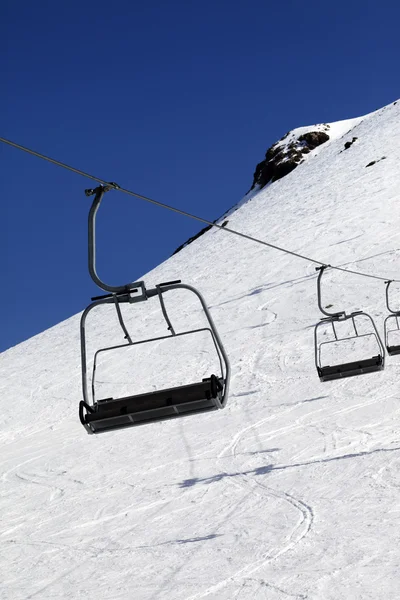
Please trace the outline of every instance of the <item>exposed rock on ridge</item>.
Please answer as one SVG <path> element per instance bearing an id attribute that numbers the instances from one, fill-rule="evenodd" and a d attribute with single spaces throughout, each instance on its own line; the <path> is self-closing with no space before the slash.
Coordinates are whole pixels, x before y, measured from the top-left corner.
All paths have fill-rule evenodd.
<path id="1" fill-rule="evenodd" d="M 268 182 L 273 182 L 280 179 L 295 169 L 304 159 L 304 155 L 308 154 L 317 147 L 329 140 L 329 135 L 325 132 L 329 130 L 329 125 L 325 124 L 321 126 L 317 126 L 320 130 L 313 130 L 297 135 L 299 130 L 289 132 L 282 138 L 267 150 L 264 160 L 257 165 L 253 178 L 252 190 L 258 184 L 262 189 Z"/>
<path id="2" fill-rule="evenodd" d="M 251 190 L 258 184 L 261 189 L 268 183 L 282 178 L 296 168 L 300 163 L 304 161 L 306 155 L 316 148 L 330 139 L 327 133 L 330 129 L 330 124 L 322 124 L 309 127 L 303 127 L 290 131 L 277 142 L 267 150 L 264 161 L 258 164 L 254 175 Z M 178 247 L 172 254 L 177 253 L 211 229 L 212 225 L 208 225 L 201 230 Z M 214 223 L 218 222 L 223 217 L 219 217 Z M 222 215 L 224 216 L 229 213 L 231 209 Z"/>

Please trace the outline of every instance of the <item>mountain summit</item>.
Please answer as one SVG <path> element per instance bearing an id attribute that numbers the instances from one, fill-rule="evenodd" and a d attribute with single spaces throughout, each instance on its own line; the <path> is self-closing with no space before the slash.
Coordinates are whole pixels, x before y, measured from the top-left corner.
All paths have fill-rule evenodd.
<path id="1" fill-rule="evenodd" d="M 322 316 L 317 305 L 315 264 L 212 228 L 143 278 L 148 286 L 179 278 L 203 292 L 233 367 L 231 389 L 225 410 L 94 436 L 87 435 L 77 416 L 81 392 L 79 314 L 0 355 L 1 393 L 1 597 L 7 600 L 45 599 L 142 600 L 279 600 L 396 599 L 400 585 L 399 468 L 400 357 L 387 357 L 384 371 L 321 384 L 314 363 L 313 328 Z M 253 190 L 228 217 L 230 228 L 328 264 L 390 279 L 399 278 L 400 251 L 398 247 L 400 134 L 400 102 L 360 118 L 294 130 L 269 151 L 282 164 L 301 154 L 298 166 L 280 178 L 268 175 L 268 162 L 258 168 Z M 100 360 L 95 378 L 98 397 L 133 394 L 190 382 L 209 375 L 215 360 L 211 343 L 202 333 L 117 351 Z M 333 311 L 365 310 L 373 317 L 381 333 L 386 312 L 384 282 L 330 269 L 324 279 L 322 303 Z M 166 326 L 157 299 L 124 307 L 124 317 L 133 340 L 165 335 Z M 113 305 L 97 311 L 88 324 L 89 357 L 99 348 L 121 344 L 124 340 Z M 175 330 L 204 326 L 198 304 L 182 290 L 165 298 Z M 400 284 L 393 285 L 393 305 L 400 306 Z M 370 348 L 353 345 L 349 351 L 370 352 Z"/>

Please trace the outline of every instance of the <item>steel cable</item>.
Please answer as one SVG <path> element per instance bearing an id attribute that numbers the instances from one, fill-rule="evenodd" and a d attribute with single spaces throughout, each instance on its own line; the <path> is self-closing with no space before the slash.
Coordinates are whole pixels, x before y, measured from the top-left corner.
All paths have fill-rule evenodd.
<path id="1" fill-rule="evenodd" d="M 279 251 L 321 266 L 326 266 L 336 270 L 355 275 L 383 281 L 387 281 L 400 282 L 400 280 L 393 279 L 365 273 L 329 264 L 284 248 L 249 235 L 223 226 L 188 212 L 121 187 L 114 183 L 109 182 L 66 164 L 2 137 L 0 137 L 0 142 L 4 143 L 56 165 L 97 182 L 103 185 L 110 186 L 116 190 L 144 201 L 171 211 L 181 215 L 235 235 L 248 240 Z"/>

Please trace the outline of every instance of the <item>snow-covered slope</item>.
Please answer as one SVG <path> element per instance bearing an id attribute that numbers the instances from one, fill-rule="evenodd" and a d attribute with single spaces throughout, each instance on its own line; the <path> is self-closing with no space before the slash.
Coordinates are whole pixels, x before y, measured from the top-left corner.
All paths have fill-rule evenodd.
<path id="1" fill-rule="evenodd" d="M 201 289 L 208 302 L 232 364 L 231 394 L 225 411 L 89 437 L 79 423 L 77 411 L 80 395 L 79 315 L 0 355 L 1 394 L 0 597 L 9 600 L 45 599 L 142 600 L 252 599 L 391 600 L 398 598 L 400 586 L 400 522 L 399 493 L 400 425 L 399 358 L 388 358 L 384 372 L 321 384 L 313 363 L 313 326 L 318 320 L 315 265 L 213 229 L 144 277 L 147 285 L 178 278 Z M 229 227 L 329 263 L 393 278 L 400 276 L 399 223 L 400 102 L 351 123 L 331 125 L 339 134 L 321 147 L 293 172 L 251 197 L 229 216 Z M 208 344 L 198 338 L 182 343 L 159 343 L 113 355 L 99 365 L 99 395 L 132 393 L 190 381 L 211 373 L 214 359 Z M 381 331 L 385 312 L 384 283 L 335 271 L 325 275 L 324 304 L 339 310 L 364 309 L 375 318 Z M 156 300 L 127 307 L 125 314 L 134 339 L 166 331 Z M 123 341 L 112 307 L 106 307 L 89 322 L 90 349 Z M 177 329 L 202 322 L 198 306 L 186 293 L 166 297 Z M 344 143 L 359 138 L 345 151 Z"/>

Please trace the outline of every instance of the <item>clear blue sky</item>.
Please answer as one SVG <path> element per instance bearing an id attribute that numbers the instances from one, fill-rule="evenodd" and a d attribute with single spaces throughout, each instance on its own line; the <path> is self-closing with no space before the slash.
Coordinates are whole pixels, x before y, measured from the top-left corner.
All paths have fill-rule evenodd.
<path id="1" fill-rule="evenodd" d="M 145 2 L 134 0 L 64 2 L 3 0 L 0 4 L 1 40 L 0 135 L 128 188 L 213 220 L 241 198 L 251 185 L 253 171 L 268 147 L 288 130 L 298 126 L 344 119 L 370 112 L 399 98 L 400 6 L 398 2 L 349 1 L 323 2 L 319 0 L 270 2 L 263 0 L 177 0 Z M 1 186 L 0 207 L 1 295 L 0 352 L 82 310 L 98 291 L 87 273 L 86 224 L 90 203 L 83 191 L 93 183 L 0 143 Z M 200 229 L 202 225 L 118 193 L 109 193 L 99 216 L 99 273 L 113 285 L 135 279 L 167 258 L 175 248 Z"/>

